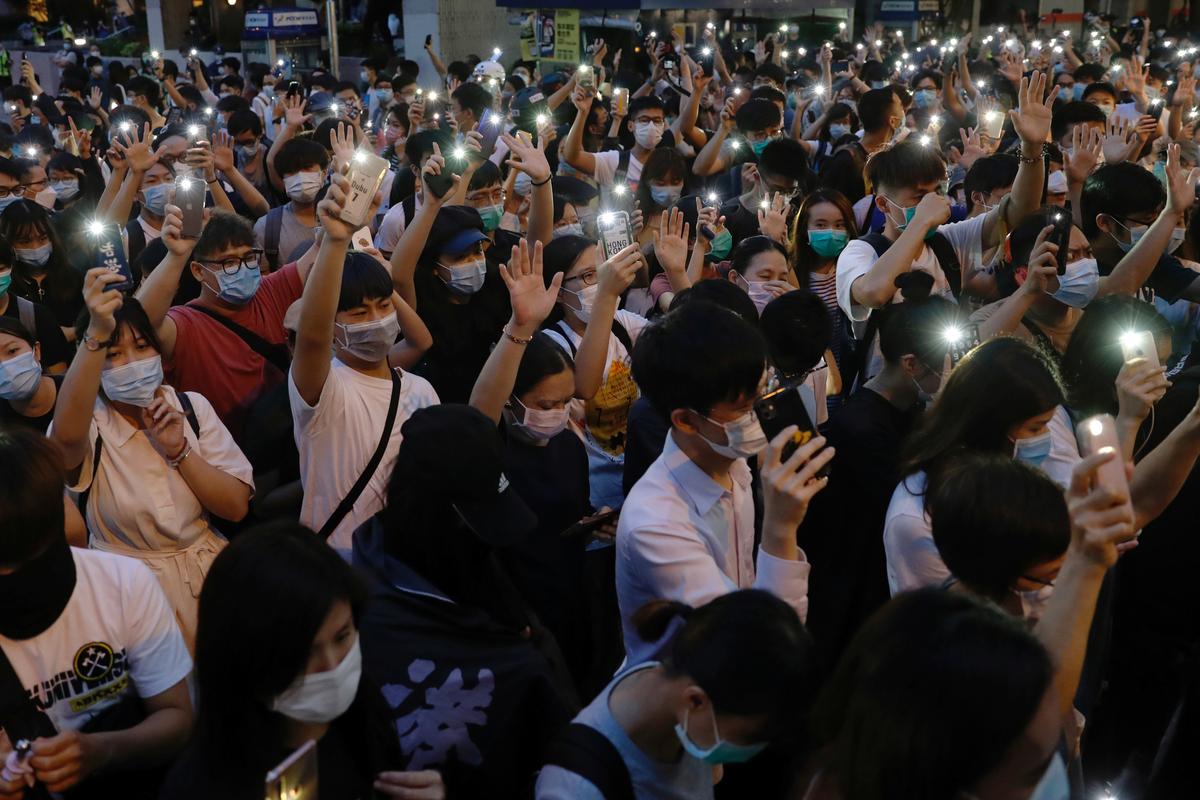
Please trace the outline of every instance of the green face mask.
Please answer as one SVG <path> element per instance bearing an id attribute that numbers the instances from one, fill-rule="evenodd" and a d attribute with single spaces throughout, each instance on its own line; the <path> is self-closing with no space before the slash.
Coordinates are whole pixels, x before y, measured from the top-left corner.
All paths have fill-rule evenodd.
<path id="1" fill-rule="evenodd" d="M 824 258 L 836 258 L 846 246 L 848 241 L 848 234 L 844 231 L 829 229 L 808 231 L 809 244 L 818 255 Z"/>
<path id="2" fill-rule="evenodd" d="M 12 280 L 12 276 L 11 271 L 0 277 L 0 297 L 4 296 L 9 290 Z"/>
<path id="3" fill-rule="evenodd" d="M 721 261 L 728 257 L 732 248 L 732 235 L 727 229 L 723 229 L 716 233 L 710 244 L 710 251 L 707 257 L 714 261 Z"/>
<path id="4" fill-rule="evenodd" d="M 918 206 L 914 206 L 906 208 L 902 207 L 885 197 L 886 201 L 896 208 L 901 210 L 904 213 L 905 219 L 904 225 L 897 224 L 897 228 L 901 233 L 905 230 L 911 222 Z M 936 225 L 925 234 L 924 238 L 927 242 L 936 234 L 937 230 Z"/>
<path id="5" fill-rule="evenodd" d="M 503 208 L 499 204 L 486 206 L 477 210 L 483 222 L 485 231 L 489 233 L 495 231 L 499 226 L 503 213 Z"/>

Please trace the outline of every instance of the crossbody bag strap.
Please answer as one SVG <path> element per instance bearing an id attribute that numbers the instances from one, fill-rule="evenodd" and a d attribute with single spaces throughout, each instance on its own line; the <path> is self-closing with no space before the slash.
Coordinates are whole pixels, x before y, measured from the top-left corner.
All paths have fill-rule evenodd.
<path id="1" fill-rule="evenodd" d="M 290 367 L 290 362 L 283 347 L 268 342 L 260 336 L 252 331 L 203 306 L 192 304 L 185 307 L 201 312 L 211 318 L 236 335 L 250 348 L 286 375 Z"/>
<path id="2" fill-rule="evenodd" d="M 398 408 L 401 386 L 401 380 L 393 368 L 390 372 L 392 380 L 392 391 L 388 410 L 380 440 L 375 450 L 358 479 L 321 528 L 318 536 L 327 541 L 334 531 L 352 509 L 381 462 L 390 440 Z"/>

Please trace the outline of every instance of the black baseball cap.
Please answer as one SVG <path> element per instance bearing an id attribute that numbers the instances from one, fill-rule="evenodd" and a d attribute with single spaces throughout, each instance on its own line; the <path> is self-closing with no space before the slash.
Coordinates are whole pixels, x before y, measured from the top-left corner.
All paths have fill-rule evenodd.
<path id="1" fill-rule="evenodd" d="M 465 404 L 441 404 L 417 410 L 402 426 L 403 439 L 395 464 L 392 480 L 404 482 L 411 490 L 424 497 L 443 500 L 454 508 L 468 527 L 486 544 L 501 547 L 518 545 L 536 529 L 537 518 L 510 484 L 503 470 L 503 443 L 496 425 L 479 410 Z"/>
<path id="2" fill-rule="evenodd" d="M 443 253 L 459 255 L 467 251 L 479 241 L 489 241 L 480 214 L 474 207 L 459 205 L 441 206 L 426 240 L 422 255 L 436 257 Z"/>

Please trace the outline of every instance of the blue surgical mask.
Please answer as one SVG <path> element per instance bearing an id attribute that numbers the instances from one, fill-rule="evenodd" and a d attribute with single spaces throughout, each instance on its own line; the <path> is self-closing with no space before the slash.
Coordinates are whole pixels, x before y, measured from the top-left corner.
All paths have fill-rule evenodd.
<path id="1" fill-rule="evenodd" d="M 651 198 L 656 205 L 660 208 L 667 208 L 675 204 L 682 195 L 682 186 L 655 186 L 651 185 L 649 188 Z"/>
<path id="2" fill-rule="evenodd" d="M 732 250 L 733 240 L 731 232 L 727 229 L 723 228 L 715 234 L 710 244 L 710 251 L 707 257 L 712 260 L 721 261 L 727 258 Z"/>
<path id="3" fill-rule="evenodd" d="M 559 238 L 567 236 L 583 236 L 584 232 L 583 225 L 578 222 L 560 226 L 554 229 L 552 233 L 552 238 Z"/>
<path id="4" fill-rule="evenodd" d="M 1085 84 L 1077 82 L 1073 86 L 1071 90 L 1072 100 L 1077 101 L 1082 100 L 1083 93 L 1086 87 Z"/>
<path id="5" fill-rule="evenodd" d="M 3 296 L 8 293 L 10 287 L 12 282 L 12 277 L 11 270 L 3 275 L 0 275 L 0 296 Z"/>
<path id="6" fill-rule="evenodd" d="M 1013 458 L 1034 467 L 1039 467 L 1051 453 L 1052 445 L 1052 432 L 1047 430 L 1043 433 L 1033 437 L 1015 440 Z"/>
<path id="7" fill-rule="evenodd" d="M 832 124 L 828 126 L 828 132 L 831 140 L 836 140 L 851 133 L 850 126 L 843 124 Z"/>
<path id="8" fill-rule="evenodd" d="M 872 89 L 881 89 L 887 87 L 889 84 L 889 82 L 885 80 L 877 80 L 875 81 L 871 81 L 870 85 Z"/>
<path id="9" fill-rule="evenodd" d="M 1067 800 L 1070 796 L 1070 784 L 1065 764 L 1061 754 L 1055 753 L 1045 772 L 1027 800 Z"/>
<path id="10" fill-rule="evenodd" d="M 461 295 L 472 295 L 481 289 L 486 279 L 486 260 L 482 255 L 474 260 L 451 268 L 439 263 L 437 264 L 439 276 L 451 292 Z"/>
<path id="11" fill-rule="evenodd" d="M 495 230 L 500 226 L 500 222 L 503 215 L 503 207 L 498 204 L 487 206 L 477 209 L 483 223 L 485 232 L 491 232 Z"/>
<path id="12" fill-rule="evenodd" d="M 18 199 L 22 199 L 17 195 L 11 195 L 4 198 L 0 198 L 0 212 L 1 212 Z"/>
<path id="13" fill-rule="evenodd" d="M 222 300 L 235 305 L 243 305 L 247 303 L 253 298 L 261 283 L 261 273 L 257 264 L 247 264 L 242 266 L 232 275 L 225 273 L 222 269 L 211 270 L 216 276 L 219 290 L 218 295 Z"/>
<path id="14" fill-rule="evenodd" d="M 756 157 L 761 157 L 766 146 L 775 139 L 769 137 L 763 140 L 751 143 L 751 149 Z"/>
<path id="15" fill-rule="evenodd" d="M 1110 233 L 1117 245 L 1123 252 L 1129 252 L 1146 233 L 1149 227 L 1145 225 L 1137 225 L 1129 227 L 1115 220 L 1112 220 L 1130 234 L 1130 242 L 1122 242 Z"/>
<path id="16" fill-rule="evenodd" d="M 1099 284 L 1098 264 L 1095 258 L 1090 258 L 1068 263 L 1064 274 L 1058 277 L 1059 289 L 1051 294 L 1053 298 L 1073 308 L 1083 309 L 1093 300 L 1098 292 Z"/>
<path id="17" fill-rule="evenodd" d="M 687 732 L 687 725 L 690 709 L 686 710 L 684 722 L 675 724 L 675 732 L 683 748 L 688 755 L 707 764 L 716 765 L 731 763 L 741 763 L 749 760 L 765 749 L 766 743 L 750 745 L 736 745 L 722 739 L 716 721 L 715 713 L 709 706 L 712 715 L 715 745 L 707 749 L 703 749 L 693 742 Z"/>
<path id="18" fill-rule="evenodd" d="M 106 397 L 113 402 L 121 402 L 140 407 L 148 407 L 152 402 L 163 380 L 161 357 L 156 355 L 151 358 L 137 360 L 121 366 L 105 369 L 101 374 L 101 386 Z"/>
<path id="19" fill-rule="evenodd" d="M 144 199 L 143 204 L 148 211 L 156 216 L 164 216 L 170 185 L 165 183 L 144 188 L 142 191 Z"/>
<path id="20" fill-rule="evenodd" d="M 50 188 L 54 190 L 58 199 L 64 202 L 72 200 L 79 192 L 79 179 L 65 179 L 49 183 Z"/>
<path id="21" fill-rule="evenodd" d="M 36 267 L 44 267 L 49 261 L 52 251 L 52 245 L 48 243 L 35 248 L 14 248 L 15 255 L 23 262 Z"/>
<path id="22" fill-rule="evenodd" d="M 924 89 L 914 92 L 914 104 L 919 108 L 929 108 L 935 106 L 937 102 L 937 91 L 930 89 Z"/>
<path id="23" fill-rule="evenodd" d="M 32 350 L 0 362 L 0 398 L 10 401 L 17 400 L 24 400 L 32 396 L 37 390 L 42 373 L 41 367 Z"/>

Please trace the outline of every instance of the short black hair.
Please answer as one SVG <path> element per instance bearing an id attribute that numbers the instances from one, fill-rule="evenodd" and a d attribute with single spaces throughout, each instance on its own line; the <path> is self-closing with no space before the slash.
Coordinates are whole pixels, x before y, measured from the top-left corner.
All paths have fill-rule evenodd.
<path id="1" fill-rule="evenodd" d="M 468 186 L 468 191 L 472 191 L 486 187 L 496 183 L 501 183 L 502 177 L 499 169 L 494 163 L 489 160 L 484 160 L 476 170 L 472 176 Z"/>
<path id="2" fill-rule="evenodd" d="M 750 100 L 766 100 L 778 104 L 786 104 L 787 98 L 784 92 L 772 85 L 763 85 L 752 89 L 750 96 Z"/>
<path id="3" fill-rule="evenodd" d="M 965 177 L 964 188 L 967 198 L 967 209 L 971 210 L 974 204 L 971 198 L 971 192 L 978 191 L 986 195 L 1000 188 L 1012 186 L 1021 163 L 1015 155 L 1002 153 L 978 158 L 967 172 Z"/>
<path id="4" fill-rule="evenodd" d="M 1067 133 L 1072 125 L 1087 122 L 1106 122 L 1106 118 L 1102 110 L 1096 105 L 1079 101 L 1074 101 L 1059 105 L 1053 110 L 1051 136 L 1055 143 L 1059 142 Z"/>
<path id="5" fill-rule="evenodd" d="M 258 115 L 252 111 L 246 110 L 244 111 L 236 111 L 231 115 L 226 125 L 226 129 L 230 136 L 235 136 L 243 132 L 247 131 L 251 132 L 254 136 L 261 136 L 263 132 L 263 127 L 260 119 Z"/>
<path id="6" fill-rule="evenodd" d="M 766 345 L 759 330 L 734 313 L 713 304 L 694 302 L 672 311 L 643 331 L 634 347 L 633 373 L 636 383 L 656 410 L 668 420 L 675 409 L 687 408 L 706 415 L 718 403 L 756 396 L 766 363 Z"/>
<path id="7" fill-rule="evenodd" d="M 17 161 L 0 157 L 0 174 L 6 175 L 12 178 L 20 183 L 22 176 L 22 170 L 18 165 Z"/>
<path id="8" fill-rule="evenodd" d="M 699 281 L 676 294 L 670 305 L 670 312 L 692 302 L 702 302 L 712 304 L 735 313 L 749 324 L 758 325 L 759 317 L 757 308 L 746 292 L 730 281 L 718 278 L 711 278 Z"/>
<path id="9" fill-rule="evenodd" d="M 155 329 L 139 300 L 133 297 L 127 297 L 114 315 L 116 324 L 113 334 L 106 344 L 110 345 L 119 343 L 123 337 L 123 329 L 126 324 L 132 329 L 134 336 L 142 338 L 157 352 L 162 353 L 162 346 Z M 86 334 L 90 321 L 89 313 L 85 306 L 75 321 L 75 329 L 77 341 L 82 341 Z"/>
<path id="10" fill-rule="evenodd" d="M 3 88 L 3 99 L 12 102 L 22 102 L 27 106 L 32 106 L 32 94 L 28 87 L 21 85 L 12 85 Z"/>
<path id="11" fill-rule="evenodd" d="M 1086 101 L 1090 96 L 1100 93 L 1105 93 L 1111 95 L 1115 101 L 1119 103 L 1121 95 L 1111 83 L 1103 81 L 1097 81 L 1086 86 L 1082 93 L 1081 100 Z"/>
<path id="12" fill-rule="evenodd" d="M 573 363 L 564 350 L 558 345 L 544 331 L 537 331 L 523 351 L 511 394 L 518 398 L 549 376 L 556 375 L 566 370 L 573 370 Z"/>
<path id="13" fill-rule="evenodd" d="M 787 260 L 787 252 L 784 246 L 769 236 L 763 235 L 753 235 L 742 239 L 733 249 L 730 255 L 730 271 L 744 274 L 753 258 L 765 252 L 776 251 Z"/>
<path id="14" fill-rule="evenodd" d="M 1085 81 L 1097 82 L 1105 80 L 1107 69 L 1099 63 L 1084 63 L 1075 69 L 1073 76 L 1076 81 Z"/>
<path id="15" fill-rule="evenodd" d="M 493 98 L 490 92 L 481 85 L 474 82 L 467 82 L 458 87 L 451 95 L 452 99 L 457 100 L 462 110 L 472 112 L 476 120 L 482 120 L 485 111 L 492 106 Z"/>
<path id="16" fill-rule="evenodd" d="M 754 74 L 756 78 L 761 77 L 768 79 L 780 86 L 784 85 L 786 80 L 787 74 L 782 66 L 769 62 L 765 62 L 757 67 Z"/>
<path id="17" fill-rule="evenodd" d="M 43 551 L 53 538 L 65 536 L 63 497 L 65 475 L 62 454 L 56 444 L 42 435 L 22 426 L 0 427 L 0 564 L 14 566 L 24 563 Z"/>
<path id="18" fill-rule="evenodd" d="M 275 169 L 281 177 L 299 172 L 309 167 L 316 166 L 322 170 L 326 169 L 329 163 L 329 154 L 326 147 L 311 139 L 301 138 L 293 138 L 284 143 L 276 154 L 275 159 Z"/>
<path id="19" fill-rule="evenodd" d="M 784 293 L 770 301 L 764 308 L 760 321 L 760 327 L 767 343 L 771 362 L 783 376 L 800 377 L 816 367 L 830 344 L 832 336 L 832 325 L 827 308 L 819 296 L 806 288 Z"/>
<path id="20" fill-rule="evenodd" d="M 742 105 L 735 114 L 735 119 L 738 130 L 744 133 L 760 132 L 772 127 L 781 126 L 783 121 L 782 115 L 778 107 L 774 102 L 764 99 L 751 99 Z"/>
<path id="21" fill-rule="evenodd" d="M 879 322 L 879 342 L 882 356 L 887 363 L 896 364 L 904 355 L 913 354 L 918 361 L 931 369 L 940 369 L 948 349 L 948 345 L 943 334 L 947 327 L 959 323 L 961 313 L 955 303 L 940 295 L 932 295 L 933 279 L 929 273 L 917 269 L 897 276 L 896 283 L 903 301 L 889 304 L 879 311 L 882 315 Z"/>
<path id="22" fill-rule="evenodd" d="M 636 97 L 630 100 L 627 116 L 627 120 L 632 121 L 642 110 L 653 109 L 657 109 L 665 111 L 665 105 L 661 99 L 655 95 L 644 95 L 646 96 Z"/>
<path id="23" fill-rule="evenodd" d="M 1099 235 L 1099 229 L 1096 224 L 1096 216 L 1102 213 L 1120 219 L 1124 225 L 1130 215 L 1156 212 L 1166 201 L 1165 189 L 1153 173 L 1132 162 L 1123 162 L 1115 164 L 1105 164 L 1093 172 L 1085 182 L 1080 201 L 1083 231 L 1090 239 Z"/>
<path id="24" fill-rule="evenodd" d="M 245 87 L 245 81 L 239 74 L 222 76 L 217 83 L 219 87 L 223 86 L 228 87 L 240 93 Z"/>
<path id="25" fill-rule="evenodd" d="M 363 252 L 348 252 L 345 257 L 342 279 L 338 302 L 337 311 L 341 312 L 363 305 L 366 299 L 381 299 L 390 298 L 393 291 L 393 283 L 388 270 L 373 257 Z"/>
<path id="26" fill-rule="evenodd" d="M 215 107 L 218 112 L 223 112 L 234 113 L 241 111 L 250 110 L 250 103 L 243 97 L 239 95 L 227 95 L 219 99 Z"/>
<path id="27" fill-rule="evenodd" d="M 253 247 L 255 243 L 254 229 L 244 217 L 229 211 L 214 209 L 193 249 L 192 258 L 197 259 L 213 256 L 232 247 L 243 246 Z"/>
<path id="28" fill-rule="evenodd" d="M 866 91 L 858 101 L 858 114 L 865 132 L 871 132 L 876 131 L 888 125 L 887 115 L 891 108 L 896 95 L 890 87 Z"/>
<path id="29" fill-rule="evenodd" d="M 793 179 L 797 181 L 799 189 L 804 193 L 810 190 L 815 177 L 809 167 L 809 159 L 806 151 L 800 142 L 790 138 L 782 137 L 773 140 L 767 144 L 759 158 L 759 166 L 760 172 L 775 176 Z"/>
<path id="30" fill-rule="evenodd" d="M 127 95 L 141 95 L 145 97 L 149 105 L 153 107 L 157 107 L 161 99 L 161 91 L 159 85 L 156 81 L 144 76 L 138 75 L 130 79 L 125 86 Z"/>
<path id="31" fill-rule="evenodd" d="M 417 167 L 421 166 L 421 161 L 427 156 L 433 153 L 435 143 L 438 144 L 444 154 L 448 153 L 453 141 L 448 133 L 440 130 L 429 130 L 412 133 L 405 142 L 404 151 L 410 165 Z"/>
<path id="32" fill-rule="evenodd" d="M 924 145 L 913 139 L 908 139 L 877 151 L 870 157 L 865 168 L 865 176 L 878 194 L 885 189 L 903 189 L 946 178 L 946 165 L 937 148 Z"/>

